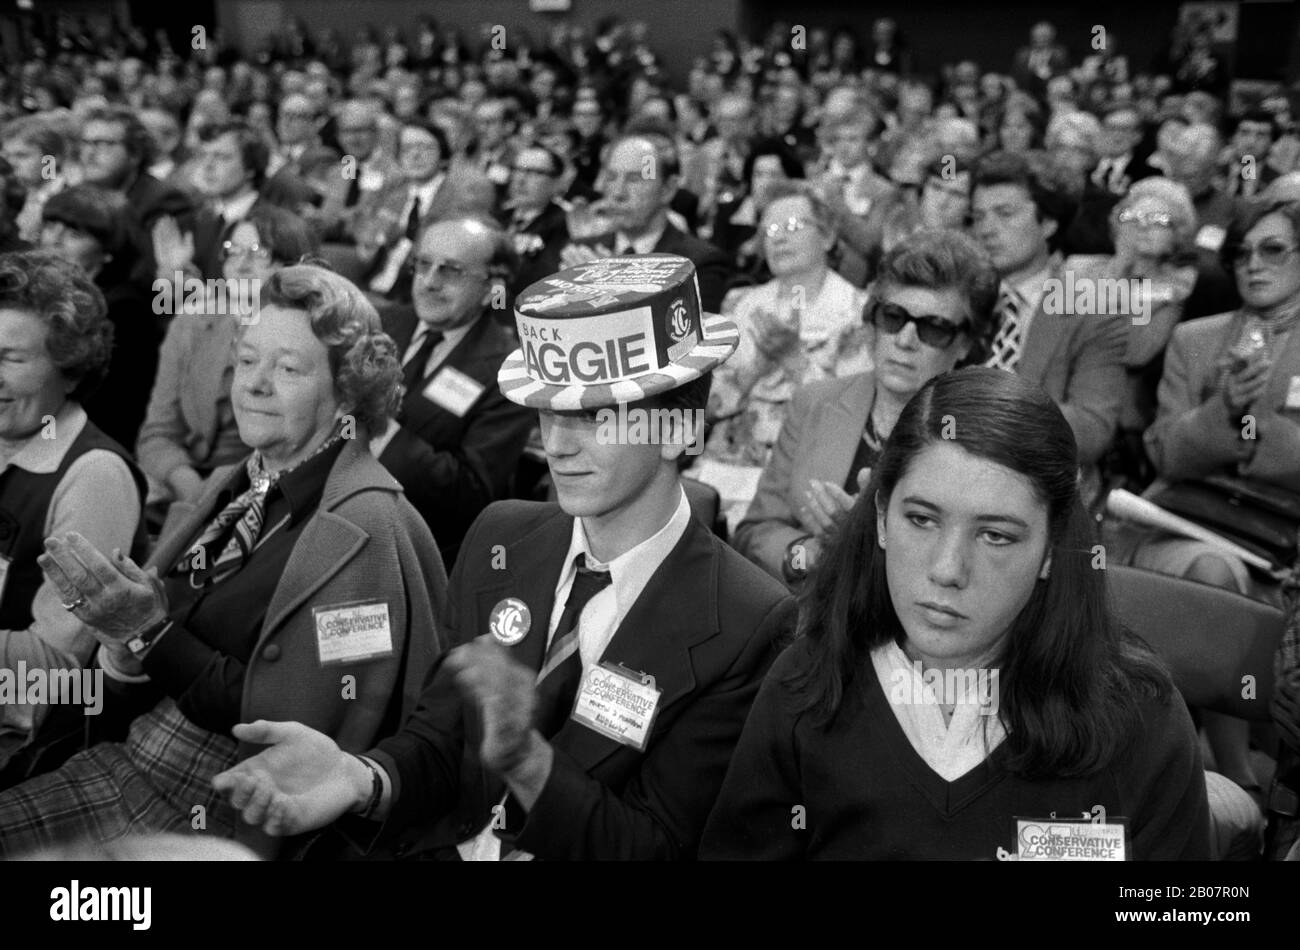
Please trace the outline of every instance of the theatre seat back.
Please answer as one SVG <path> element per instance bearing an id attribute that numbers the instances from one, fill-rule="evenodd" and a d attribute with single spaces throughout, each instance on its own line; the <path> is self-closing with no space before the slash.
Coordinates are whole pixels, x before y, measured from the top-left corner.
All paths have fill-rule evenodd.
<path id="1" fill-rule="evenodd" d="M 1188 704 L 1249 720 L 1267 721 L 1274 682 L 1273 658 L 1284 629 L 1284 612 L 1274 607 L 1219 588 L 1118 565 L 1107 570 L 1112 603 L 1122 623 L 1148 643 L 1170 668 L 1175 682 Z"/>

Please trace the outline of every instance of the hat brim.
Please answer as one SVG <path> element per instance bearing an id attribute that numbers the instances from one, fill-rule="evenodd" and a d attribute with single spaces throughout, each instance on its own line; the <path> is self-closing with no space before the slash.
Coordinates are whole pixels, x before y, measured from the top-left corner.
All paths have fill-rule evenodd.
<path id="1" fill-rule="evenodd" d="M 739 329 L 733 321 L 717 314 L 703 313 L 702 317 L 703 331 L 700 341 L 687 354 L 668 366 L 616 382 L 590 385 L 576 384 L 550 384 L 535 379 L 527 374 L 522 347 L 518 348 L 507 357 L 498 371 L 498 385 L 507 399 L 518 404 L 538 409 L 567 410 L 593 409 L 635 402 L 681 386 L 702 376 L 726 360 L 739 345 Z"/>

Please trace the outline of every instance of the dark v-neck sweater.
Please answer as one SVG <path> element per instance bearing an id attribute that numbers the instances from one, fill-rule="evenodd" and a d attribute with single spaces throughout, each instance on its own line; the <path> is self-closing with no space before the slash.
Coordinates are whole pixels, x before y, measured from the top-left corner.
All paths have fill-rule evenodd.
<path id="1" fill-rule="evenodd" d="M 799 712 L 788 679 L 810 666 L 809 643 L 802 639 L 786 650 L 771 669 L 756 699 L 703 837 L 700 856 L 715 859 L 934 859 L 995 860 L 999 849 L 1015 854 L 1015 818 L 1080 818 L 1100 804 L 1109 818 L 1127 817 L 1131 859 L 1210 859 L 1209 816 L 1203 768 L 1190 716 L 1176 692 L 1165 705 L 1151 699 L 1142 702 L 1142 724 L 1128 745 L 1105 769 L 1085 778 L 1028 781 L 1007 771 L 1005 742 L 979 765 L 950 783 L 934 772 L 914 749 L 902 729 L 873 670 L 847 696 L 830 729 L 816 728 Z"/>

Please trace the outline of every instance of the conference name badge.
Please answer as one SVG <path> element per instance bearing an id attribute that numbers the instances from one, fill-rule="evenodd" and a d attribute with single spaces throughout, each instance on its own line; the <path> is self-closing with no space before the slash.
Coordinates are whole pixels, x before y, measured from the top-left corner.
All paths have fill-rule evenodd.
<path id="1" fill-rule="evenodd" d="M 1063 819 L 1032 819 L 1016 818 L 1016 851 L 1014 859 L 1020 861 L 1125 861 L 1127 857 L 1126 819 L 1114 818 L 1099 821 L 1093 818 Z"/>
<path id="2" fill-rule="evenodd" d="M 602 663 L 588 669 L 583 676 L 571 718 L 606 737 L 640 751 L 644 750 L 657 713 L 662 691 L 655 686 L 653 677 L 633 674 L 616 665 Z"/>
<path id="3" fill-rule="evenodd" d="M 1293 375 L 1290 379 L 1288 392 L 1286 398 L 1284 408 L 1291 409 L 1300 409 L 1300 375 Z"/>
<path id="4" fill-rule="evenodd" d="M 459 417 L 463 417 L 474 404 L 485 390 L 485 386 L 453 367 L 443 367 L 434 377 L 423 391 L 424 397 L 439 406 Z"/>
<path id="5" fill-rule="evenodd" d="M 502 600 L 495 605 L 489 617 L 489 632 L 497 641 L 506 646 L 512 646 L 523 640 L 531 626 L 531 613 L 528 607 L 522 600 L 511 597 Z"/>
<path id="6" fill-rule="evenodd" d="M 366 661 L 391 655 L 394 651 L 388 605 L 385 601 L 369 600 L 313 608 L 319 658 L 322 666 Z"/>

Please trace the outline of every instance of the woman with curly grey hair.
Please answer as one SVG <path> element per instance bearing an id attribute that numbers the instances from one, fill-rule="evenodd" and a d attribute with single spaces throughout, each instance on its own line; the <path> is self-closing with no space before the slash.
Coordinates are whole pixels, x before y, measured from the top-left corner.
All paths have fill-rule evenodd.
<path id="1" fill-rule="evenodd" d="M 127 715 L 137 711 L 125 742 L 101 743 L 73 757 L 61 769 L 0 794 L 0 855 L 82 838 L 109 841 L 133 832 L 192 832 L 197 805 L 205 833 L 238 838 L 268 856 L 276 849 L 212 793 L 211 778 L 250 752 L 229 736 L 233 724 L 261 719 L 298 721 L 326 733 L 345 749 L 362 750 L 393 730 L 410 711 L 425 673 L 442 646 L 435 619 L 445 598 L 446 578 L 433 538 L 394 480 L 368 452 L 369 434 L 384 427 L 396 404 L 401 372 L 392 340 L 381 332 L 378 314 L 355 286 L 324 268 L 301 264 L 276 272 L 262 288 L 258 311 L 237 333 L 232 400 L 242 440 L 254 451 L 242 463 L 216 469 L 188 516 L 159 542 L 146 571 L 118 553 L 105 558 L 76 533 L 49 540 L 40 564 L 70 610 L 92 628 L 100 642 L 97 659 Z"/>
<path id="2" fill-rule="evenodd" d="M 33 251 L 0 255 L 0 670 L 78 671 L 89 662 L 96 642 L 85 622 L 63 608 L 57 586 L 43 579 L 37 562 L 46 536 L 76 531 L 99 551 L 142 549 L 141 517 L 143 481 L 126 451 L 89 421 L 81 403 L 102 377 L 109 361 L 112 333 L 102 294 L 77 266 L 51 254 Z M 0 701 L 0 788 L 27 777 L 41 758 L 56 754 L 51 738 L 70 731 L 83 719 L 80 709 L 44 703 L 31 704 Z M 65 715 L 49 715 L 56 707 L 70 711 Z"/>

